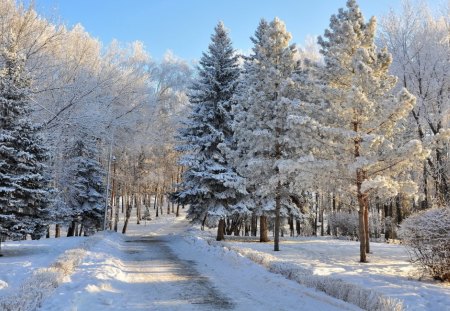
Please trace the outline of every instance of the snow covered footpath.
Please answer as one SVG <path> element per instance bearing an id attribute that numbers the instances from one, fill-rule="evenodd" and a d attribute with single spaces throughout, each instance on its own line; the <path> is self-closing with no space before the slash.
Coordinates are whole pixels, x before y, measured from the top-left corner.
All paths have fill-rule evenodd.
<path id="1" fill-rule="evenodd" d="M 450 310 L 450 286 L 430 281 L 424 282 L 415 281 L 416 273 L 407 260 L 407 255 L 402 246 L 373 243 L 369 264 L 358 263 L 358 243 L 322 238 L 285 238 L 281 245 L 281 252 L 272 252 L 273 243 L 243 242 L 244 238 L 230 238 L 225 242 L 215 242 L 213 231 L 201 231 L 196 227 L 191 227 L 184 217 L 176 218 L 172 215 L 165 215 L 137 226 L 132 220 L 127 235 L 113 232 L 99 233 L 89 238 L 80 237 L 13 242 L 7 242 L 4 251 L 5 257 L 0 257 L 0 310 L 80 311 L 93 309 L 97 311 L 108 310 L 335 310 L 361 310 L 357 306 L 370 310 Z"/>
<path id="2" fill-rule="evenodd" d="M 416 280 L 421 276 L 408 260 L 408 254 L 403 246 L 378 243 L 371 243 L 372 252 L 369 256 L 369 263 L 363 264 L 358 262 L 359 246 L 358 242 L 337 240 L 329 238 L 286 238 L 282 240 L 280 252 L 273 252 L 273 243 L 243 242 L 243 238 L 236 239 L 232 237 L 226 242 L 214 242 L 214 232 L 201 232 L 197 230 L 195 234 L 200 235 L 212 245 L 220 245 L 236 252 L 264 266 L 270 271 L 281 274 L 300 283 L 327 293 L 332 296 L 352 303 L 368 310 L 372 310 L 377 308 L 391 310 L 450 310 L 450 285 L 430 280 L 422 281 Z"/>
<path id="3" fill-rule="evenodd" d="M 39 307 L 43 299 L 51 295 L 57 286 L 66 280 L 74 271 L 76 267 L 80 264 L 88 249 L 98 241 L 100 236 L 86 238 L 80 237 L 52 239 L 45 239 L 38 241 L 30 241 L 8 242 L 4 243 L 3 257 L 0 258 L 0 310 L 22 311 L 23 310 L 34 310 Z"/>
<path id="4" fill-rule="evenodd" d="M 212 247 L 205 240 L 192 236 L 187 222 L 182 218 L 176 218 L 172 215 L 165 215 L 144 225 L 130 224 L 130 229 L 127 235 L 112 232 L 90 249 L 72 276 L 56 289 L 54 295 L 45 300 L 40 310 L 50 311 L 81 310 L 223 310 L 359 310 L 359 308 L 298 284 L 283 277 L 269 272 L 263 267 L 234 252 L 222 247 Z"/>

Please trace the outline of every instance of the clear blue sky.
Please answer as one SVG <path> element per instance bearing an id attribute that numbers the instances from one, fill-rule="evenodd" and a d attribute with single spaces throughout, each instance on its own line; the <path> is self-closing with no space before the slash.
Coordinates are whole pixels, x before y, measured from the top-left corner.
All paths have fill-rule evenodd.
<path id="1" fill-rule="evenodd" d="M 229 30 L 235 49 L 246 51 L 251 48 L 250 36 L 252 36 L 261 18 L 272 19 L 276 16 L 283 20 L 293 36 L 293 42 L 302 44 L 308 35 L 320 35 L 328 25 L 331 14 L 336 13 L 339 8 L 345 6 L 346 0 L 35 0 L 35 6 L 38 11 L 45 16 L 59 17 L 61 21 L 70 27 L 80 22 L 90 34 L 107 44 L 114 38 L 122 42 L 142 41 L 152 57 L 159 60 L 166 50 L 170 49 L 176 55 L 187 60 L 199 59 L 202 51 L 206 50 L 214 27 L 219 20 L 223 21 Z M 398 11 L 401 6 L 401 0 L 359 0 L 358 2 L 367 20 L 371 15 L 380 16 L 386 14 L 390 8 Z"/>

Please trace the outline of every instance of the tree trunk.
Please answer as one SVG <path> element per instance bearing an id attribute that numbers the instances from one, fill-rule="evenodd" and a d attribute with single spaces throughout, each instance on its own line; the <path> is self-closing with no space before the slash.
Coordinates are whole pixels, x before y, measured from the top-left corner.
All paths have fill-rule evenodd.
<path id="1" fill-rule="evenodd" d="M 253 236 L 257 236 L 257 218 L 256 214 L 253 213 L 252 215 L 251 222 L 251 235 Z"/>
<path id="2" fill-rule="evenodd" d="M 247 218 L 244 222 L 244 235 L 246 236 L 250 236 L 251 226 L 250 222 Z"/>
<path id="3" fill-rule="evenodd" d="M 365 218 L 367 195 L 361 192 L 361 186 L 364 179 L 364 172 L 359 169 L 357 171 L 357 196 L 359 208 L 359 229 L 360 251 L 360 262 L 367 262 L 366 251 L 366 241 Z"/>
<path id="4" fill-rule="evenodd" d="M 137 224 L 140 224 L 141 217 L 141 213 L 142 201 L 141 195 L 139 195 L 136 199 L 135 197 L 136 202 L 135 203 L 136 208 Z"/>
<path id="5" fill-rule="evenodd" d="M 59 224 L 56 224 L 55 227 L 55 238 L 59 238 L 61 234 L 61 229 Z"/>
<path id="6" fill-rule="evenodd" d="M 72 221 L 68 229 L 67 236 L 67 237 L 71 237 L 75 235 L 75 221 Z"/>
<path id="7" fill-rule="evenodd" d="M 158 193 L 156 193 L 155 196 L 154 205 L 154 209 L 156 209 L 156 215 L 154 216 L 159 217 L 159 207 L 157 203 L 158 199 Z"/>
<path id="8" fill-rule="evenodd" d="M 274 251 L 279 251 L 280 249 L 279 245 L 280 231 L 280 219 L 281 199 L 281 183 L 279 180 L 278 182 L 275 201 L 275 216 L 274 237 Z"/>
<path id="9" fill-rule="evenodd" d="M 119 206 L 118 202 L 121 202 L 123 207 L 123 196 L 121 200 L 119 196 L 119 200 L 118 201 L 116 197 L 115 204 L 116 208 L 115 209 L 114 226 L 114 231 L 116 232 L 118 231 L 119 213 Z"/>
<path id="10" fill-rule="evenodd" d="M 222 217 L 219 221 L 218 227 L 216 240 L 219 241 L 225 240 L 224 239 L 224 233 L 225 225 L 225 221 Z"/>
<path id="11" fill-rule="evenodd" d="M 269 242 L 270 240 L 268 237 L 268 230 L 267 217 L 265 216 L 260 216 L 260 242 Z"/>
<path id="12" fill-rule="evenodd" d="M 126 215 L 124 225 L 122 230 L 122 234 L 125 234 L 126 233 L 129 220 L 130 216 L 131 216 L 131 212 L 132 206 L 129 202 L 126 209 Z"/>
<path id="13" fill-rule="evenodd" d="M 50 226 L 48 226 L 46 236 L 46 238 L 50 238 Z"/>
<path id="14" fill-rule="evenodd" d="M 370 251 L 370 239 L 369 220 L 369 206 L 367 197 L 366 196 L 365 203 L 364 224 L 365 228 L 365 240 L 366 238 L 365 245 L 366 253 L 369 253 Z"/>
<path id="15" fill-rule="evenodd" d="M 301 226 L 300 221 L 298 218 L 296 221 L 296 230 L 297 236 L 300 236 L 301 230 Z"/>
<path id="16" fill-rule="evenodd" d="M 201 228 L 202 232 L 204 229 L 207 218 L 207 214 L 208 215 L 206 212 L 202 221 Z"/>
<path id="17" fill-rule="evenodd" d="M 427 170 L 427 166 L 426 162 L 424 162 L 423 167 L 423 172 L 424 194 L 424 199 L 421 203 L 421 208 L 423 209 L 427 209 L 428 207 L 428 183 L 427 179 L 428 177 Z"/>

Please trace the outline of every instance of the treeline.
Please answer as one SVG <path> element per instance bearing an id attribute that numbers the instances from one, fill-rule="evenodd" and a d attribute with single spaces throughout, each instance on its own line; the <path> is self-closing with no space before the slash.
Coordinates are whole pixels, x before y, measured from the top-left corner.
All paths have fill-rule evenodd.
<path id="1" fill-rule="evenodd" d="M 383 19 L 377 36 L 377 19 L 365 20 L 355 0 L 348 0 L 346 7 L 331 17 L 329 27 L 318 40 L 318 48 L 300 49 L 290 43 L 291 37 L 283 22 L 276 18 L 270 22 L 262 20 L 252 38 L 253 46 L 251 54 L 238 59 L 224 25 L 219 23 L 211 38 L 211 44 L 200 60 L 197 79 L 187 93 L 193 110 L 178 135 L 178 151 L 183 152 L 180 163 L 186 168 L 180 188 L 172 195 L 173 201 L 190 205 L 188 217 L 210 227 L 217 227 L 217 240 L 222 240 L 226 234 L 257 235 L 258 221 L 261 241 L 268 241 L 268 228 L 273 228 L 274 250 L 279 250 L 279 235 L 285 233 L 284 226 L 288 224 L 290 236 L 297 234 L 346 235 L 360 240 L 360 262 L 366 262 L 370 247 L 370 238 L 397 238 L 397 227 L 405 217 L 417 211 L 433 207 L 448 208 L 448 110 L 449 80 L 446 73 L 449 65 L 448 16 L 434 17 L 426 7 L 417 8 L 406 3 L 401 14 L 390 13 Z"/>
<path id="2" fill-rule="evenodd" d="M 0 240 L 11 239 L 39 238 L 50 234 L 49 225 L 55 225 L 56 238 L 64 228 L 68 235 L 88 235 L 110 224 L 112 212 L 105 217 L 106 205 L 112 210 L 118 208 L 116 196 L 120 196 L 122 202 L 129 205 L 148 194 L 166 194 L 178 173 L 176 154 L 173 150 L 174 132 L 187 100 L 183 90 L 190 80 L 191 70 L 187 64 L 170 53 L 166 54 L 162 61 L 156 62 L 151 59 L 141 43 L 123 44 L 114 41 L 108 46 L 104 46 L 78 25 L 71 28 L 40 16 L 32 6 L 28 7 L 13 0 L 1 0 L 0 5 L 0 176 Z"/>

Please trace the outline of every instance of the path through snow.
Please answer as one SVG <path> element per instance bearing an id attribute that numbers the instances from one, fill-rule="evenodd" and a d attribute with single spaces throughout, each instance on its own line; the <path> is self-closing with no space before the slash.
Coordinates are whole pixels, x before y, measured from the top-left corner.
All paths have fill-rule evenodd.
<path id="1" fill-rule="evenodd" d="M 292 310 L 301 308 L 301 310 L 358 310 L 356 307 L 302 286 L 270 272 L 235 253 L 208 246 L 207 243 L 196 242 L 182 233 L 189 229 L 187 222 L 169 215 L 145 225 L 131 226 L 129 234 L 107 233 L 105 238 L 89 251 L 83 262 L 69 280 L 57 289 L 53 296 L 43 302 L 42 310 L 50 311 L 119 310 Z"/>

